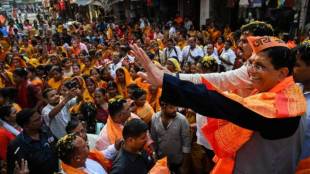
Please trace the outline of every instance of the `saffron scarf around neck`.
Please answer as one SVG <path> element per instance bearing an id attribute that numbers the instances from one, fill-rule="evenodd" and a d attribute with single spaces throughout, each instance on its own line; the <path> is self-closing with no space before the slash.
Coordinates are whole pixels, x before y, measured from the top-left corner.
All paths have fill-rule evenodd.
<path id="1" fill-rule="evenodd" d="M 111 169 L 112 165 L 112 161 L 106 159 L 102 152 L 95 150 L 93 150 L 89 152 L 88 158 L 89 158 L 97 162 L 107 171 L 109 171 Z M 75 168 L 69 165 L 64 163 L 65 162 L 61 162 L 61 166 L 65 173 L 68 174 L 87 174 L 83 169 L 79 168 Z"/>
<path id="2" fill-rule="evenodd" d="M 107 133 L 110 144 L 113 144 L 117 141 L 115 140 L 119 140 L 122 139 L 122 125 L 119 124 L 114 122 L 111 117 L 110 115 L 107 120 Z"/>
<path id="3" fill-rule="evenodd" d="M 302 91 L 298 85 L 294 81 L 292 76 L 286 78 L 269 91 L 260 93 L 256 90 L 253 91 L 253 95 L 244 98 L 232 93 L 222 91 L 205 79 L 200 80 L 210 90 L 214 90 L 228 98 L 239 103 L 250 110 L 264 117 L 273 119 L 282 118 L 286 118 L 300 116 L 306 111 L 306 101 Z M 212 118 L 208 118 L 208 123 L 202 128 L 202 132 L 208 140 L 214 150 L 216 156 L 214 159 L 216 164 L 211 174 L 229 174 L 233 172 L 236 154 L 239 149 L 251 138 L 253 131 L 243 128 L 225 120 Z"/>

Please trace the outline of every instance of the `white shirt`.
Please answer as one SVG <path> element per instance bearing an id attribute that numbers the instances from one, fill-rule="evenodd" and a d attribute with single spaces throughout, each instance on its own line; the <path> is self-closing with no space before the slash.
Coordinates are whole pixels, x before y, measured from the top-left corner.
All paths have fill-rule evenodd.
<path id="1" fill-rule="evenodd" d="M 176 30 L 175 27 L 171 26 L 173 27 L 170 27 L 169 32 L 169 38 L 174 38 L 176 34 Z"/>
<path id="2" fill-rule="evenodd" d="M 80 169 L 81 169 L 88 174 L 107 174 L 107 173 L 103 167 L 96 161 L 89 158 L 87 158 L 85 163 L 85 167 L 81 167 Z M 109 146 L 108 145 L 107 149 L 106 149 L 100 152 L 104 155 L 105 158 L 109 160 L 113 160 L 117 154 L 118 152 L 115 148 L 114 144 Z"/>
<path id="3" fill-rule="evenodd" d="M 185 22 L 184 26 L 187 30 L 191 30 L 190 29 L 193 24 L 191 20 L 187 20 L 189 21 Z"/>
<path id="4" fill-rule="evenodd" d="M 107 173 L 101 165 L 97 162 L 89 158 L 87 158 L 85 163 L 85 167 L 83 168 L 82 168 L 84 172 L 86 172 L 88 174 L 107 174 Z"/>
<path id="5" fill-rule="evenodd" d="M 178 58 L 179 61 L 183 60 L 182 59 L 182 52 L 180 48 L 181 47 L 175 46 L 173 46 L 175 47 L 170 49 L 168 48 L 164 48 L 163 53 L 164 60 L 167 61 L 168 58 L 172 58 L 173 57 Z"/>
<path id="6" fill-rule="evenodd" d="M 224 50 L 226 49 L 224 48 L 220 56 L 227 61 L 228 61 L 233 64 L 234 64 L 236 57 L 236 55 L 234 51 L 230 48 L 228 50 Z M 222 63 L 224 67 L 225 67 L 226 71 L 231 70 L 233 69 L 233 65 L 228 65 L 223 62 Z"/>
<path id="7" fill-rule="evenodd" d="M 156 33 L 155 31 L 154 36 L 154 40 L 158 39 L 162 40 L 164 37 L 164 35 L 160 32 Z"/>
<path id="8" fill-rule="evenodd" d="M 121 66 L 122 68 L 122 60 L 121 60 L 116 64 L 112 63 L 109 65 L 109 69 L 112 77 L 115 78 L 116 76 L 116 70 L 120 68 Z"/>
<path id="9" fill-rule="evenodd" d="M 0 125 L 7 130 L 16 136 L 21 132 L 6 122 L 1 119 L 0 120 Z"/>
<path id="10" fill-rule="evenodd" d="M 139 28 L 143 30 L 145 27 L 145 21 L 142 19 L 140 19 L 140 24 Z"/>
<path id="11" fill-rule="evenodd" d="M 49 116 L 49 113 L 56 107 L 49 104 L 44 107 L 42 111 L 42 116 L 46 124 L 51 130 L 52 133 L 58 138 L 60 138 L 67 134 L 65 129 L 67 125 L 70 120 L 70 114 L 69 110 L 73 105 L 77 103 L 77 98 L 75 97 L 66 103 L 59 113 L 57 113 L 55 117 L 51 119 Z"/>
<path id="12" fill-rule="evenodd" d="M 210 55 L 208 55 L 207 50 L 207 46 L 205 46 L 204 49 L 204 53 L 206 56 L 210 56 L 214 58 L 216 60 L 217 64 L 219 64 L 220 66 L 221 62 L 221 61 L 218 56 L 218 52 L 216 48 L 214 47 L 213 53 Z"/>
<path id="13" fill-rule="evenodd" d="M 233 92 L 243 97 L 247 96 L 253 91 L 253 87 L 248 75 L 247 69 L 247 65 L 243 65 L 243 66 L 237 69 L 220 73 L 195 74 L 179 74 L 180 79 L 190 81 L 196 84 L 200 84 L 201 82 L 201 78 L 205 78 L 206 79 L 213 84 L 223 91 L 228 91 Z"/>
<path id="14" fill-rule="evenodd" d="M 135 61 L 135 57 L 128 54 L 127 55 L 127 56 L 129 60 L 130 63 L 133 63 Z"/>
<path id="15" fill-rule="evenodd" d="M 99 150 L 103 150 L 109 148 L 110 144 L 111 145 L 115 146 L 112 144 L 111 143 L 108 137 L 108 135 L 107 124 L 105 124 L 105 125 L 102 129 L 100 133 L 96 142 L 95 149 Z M 140 117 L 139 117 L 133 113 L 132 112 L 130 118 L 136 118 L 140 119 Z M 118 124 L 121 130 L 122 130 L 124 126 L 122 124 Z M 108 158 L 107 156 L 106 158 Z"/>
<path id="16" fill-rule="evenodd" d="M 195 63 L 196 60 L 193 58 L 198 56 L 203 57 L 204 55 L 204 53 L 202 48 L 196 45 L 196 46 L 194 49 L 190 49 L 190 48 L 189 44 L 188 46 L 184 47 L 182 51 L 182 58 L 181 63 L 182 61 L 187 59 L 187 61 L 191 63 Z"/>

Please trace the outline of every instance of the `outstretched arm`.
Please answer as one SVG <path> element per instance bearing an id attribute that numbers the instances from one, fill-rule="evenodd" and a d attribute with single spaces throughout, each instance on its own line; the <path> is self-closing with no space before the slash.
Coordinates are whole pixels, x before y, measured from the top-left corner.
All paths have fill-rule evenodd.
<path id="1" fill-rule="evenodd" d="M 202 115 L 226 120 L 231 122 L 241 127 L 255 131 L 260 132 L 263 137 L 267 139 L 276 139 L 286 137 L 292 135 L 298 127 L 300 117 L 273 119 L 267 118 L 256 113 L 252 111 L 240 104 L 220 94 L 215 91 L 208 90 L 204 85 L 200 84 L 194 84 L 190 82 L 181 80 L 177 78 L 167 74 L 164 75 L 163 83 L 162 100 L 171 104 L 182 107 L 189 108 Z"/>

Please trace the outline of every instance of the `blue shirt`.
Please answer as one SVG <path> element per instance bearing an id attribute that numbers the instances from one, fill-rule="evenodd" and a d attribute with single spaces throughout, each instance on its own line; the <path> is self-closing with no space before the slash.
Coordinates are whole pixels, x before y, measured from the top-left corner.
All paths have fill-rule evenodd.
<path id="1" fill-rule="evenodd" d="M 310 102 L 309 104 L 310 100 L 310 93 L 305 93 L 305 95 L 307 102 L 307 109 L 306 114 L 305 118 L 306 116 L 305 133 L 304 142 L 302 148 L 301 160 L 302 159 L 306 159 L 304 158 L 310 157 Z"/>
<path id="2" fill-rule="evenodd" d="M 6 26 L 2 26 L 1 28 L 0 26 L 0 32 L 2 33 L 3 37 L 8 37 L 8 33 L 9 34 L 7 30 L 7 27 Z"/>

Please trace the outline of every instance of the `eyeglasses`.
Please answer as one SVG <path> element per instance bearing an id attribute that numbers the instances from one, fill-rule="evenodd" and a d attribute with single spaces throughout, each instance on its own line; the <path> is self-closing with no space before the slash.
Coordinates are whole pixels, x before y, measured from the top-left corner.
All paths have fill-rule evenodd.
<path id="1" fill-rule="evenodd" d="M 248 67 L 246 68 L 252 68 L 256 70 L 257 71 L 265 71 L 266 69 L 267 68 L 263 66 L 255 63 L 253 63 L 249 61 L 248 60 L 246 64 L 244 64 Z"/>

